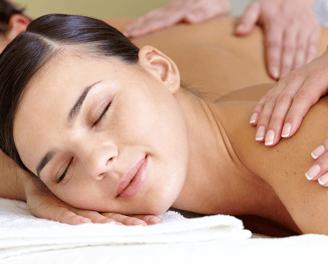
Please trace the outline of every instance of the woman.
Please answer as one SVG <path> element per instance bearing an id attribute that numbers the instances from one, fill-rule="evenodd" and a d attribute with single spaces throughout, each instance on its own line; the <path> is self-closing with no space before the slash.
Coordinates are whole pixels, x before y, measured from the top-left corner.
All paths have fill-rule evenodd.
<path id="1" fill-rule="evenodd" d="M 326 136 L 322 131 L 327 131 L 326 115 L 328 111 L 325 98 L 312 108 L 297 136 L 273 149 L 269 149 L 253 141 L 255 130 L 247 121 L 257 101 L 232 101 L 215 104 L 205 101 L 180 86 L 180 77 L 178 69 L 172 60 L 155 48 L 147 45 L 139 50 L 115 30 L 96 20 L 79 16 L 49 15 L 40 18 L 31 23 L 26 33 L 21 34 L 6 48 L 1 57 L 0 81 L 1 85 L 1 148 L 22 167 L 37 175 L 57 197 L 74 206 L 88 210 L 109 211 L 126 214 L 159 214 L 171 207 L 200 213 L 251 214 L 266 217 L 298 233 L 318 233 L 327 234 L 327 192 L 318 185 L 307 183 L 302 173 L 311 160 L 305 153 Z M 251 97 L 253 92 L 251 88 L 243 94 Z M 14 62 L 19 58 L 20 64 Z"/>

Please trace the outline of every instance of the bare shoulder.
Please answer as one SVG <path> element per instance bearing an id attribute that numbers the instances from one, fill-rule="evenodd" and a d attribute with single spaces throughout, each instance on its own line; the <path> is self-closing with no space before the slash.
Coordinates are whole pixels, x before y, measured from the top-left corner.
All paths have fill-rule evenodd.
<path id="1" fill-rule="evenodd" d="M 300 129 L 295 136 L 289 139 L 283 139 L 276 147 L 267 147 L 262 143 L 255 142 L 255 135 L 256 129 L 248 123 L 256 102 L 248 101 L 223 102 L 218 105 L 220 118 L 229 138 L 233 148 L 241 162 L 252 172 L 265 180 L 274 190 L 287 209 L 289 213 L 302 232 L 307 233 L 321 233 L 328 234 L 328 228 L 326 224 L 328 220 L 328 189 L 321 187 L 317 182 L 310 182 L 305 178 L 305 173 L 314 162 L 310 154 L 324 139 L 328 138 L 328 98 L 324 97 L 312 108 L 305 118 Z"/>

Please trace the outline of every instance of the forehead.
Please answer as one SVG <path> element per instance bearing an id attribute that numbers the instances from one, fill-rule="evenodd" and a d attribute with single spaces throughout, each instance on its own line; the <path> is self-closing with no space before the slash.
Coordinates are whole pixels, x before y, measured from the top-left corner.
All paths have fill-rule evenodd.
<path id="1" fill-rule="evenodd" d="M 114 58 L 104 59 L 86 56 L 78 56 L 63 54 L 58 54 L 47 62 L 32 78 L 25 89 L 15 115 L 14 126 L 14 138 L 17 149 L 25 165 L 34 164 L 36 157 L 40 157 L 43 153 L 45 147 L 50 144 L 55 132 L 59 133 L 61 128 L 59 125 L 66 126 L 63 122 L 66 118 L 72 107 L 85 88 L 97 82 L 101 81 L 98 85 L 103 85 L 117 87 L 116 82 L 129 81 L 126 77 L 126 71 L 131 70 L 129 66 L 119 60 Z M 96 93 L 98 89 L 93 88 L 90 93 Z M 56 123 L 56 131 L 51 126 Z M 30 152 L 33 148 L 33 153 Z"/>

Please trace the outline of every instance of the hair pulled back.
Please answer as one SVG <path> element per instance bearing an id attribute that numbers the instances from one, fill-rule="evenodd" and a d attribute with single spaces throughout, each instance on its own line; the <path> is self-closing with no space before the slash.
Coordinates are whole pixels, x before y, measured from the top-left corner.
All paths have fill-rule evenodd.
<path id="1" fill-rule="evenodd" d="M 8 45 L 0 56 L 0 148 L 22 168 L 28 170 L 21 160 L 15 145 L 13 134 L 13 124 L 16 111 L 21 97 L 25 87 L 34 74 L 58 51 L 68 45 L 81 46 L 85 50 L 97 56 L 114 57 L 118 58 L 127 63 L 136 63 L 138 60 L 138 55 L 139 49 L 133 44 L 119 31 L 100 20 L 83 16 L 56 14 L 51 14 L 40 17 L 29 24 L 27 31 L 20 34 Z"/>

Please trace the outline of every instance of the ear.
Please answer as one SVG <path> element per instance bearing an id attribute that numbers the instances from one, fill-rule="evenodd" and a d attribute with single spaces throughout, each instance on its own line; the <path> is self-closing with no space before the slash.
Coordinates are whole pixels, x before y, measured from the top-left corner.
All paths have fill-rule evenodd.
<path id="1" fill-rule="evenodd" d="M 9 40 L 10 41 L 14 39 L 18 34 L 26 30 L 27 27 L 30 22 L 29 19 L 22 15 L 18 14 L 14 14 L 9 18 L 8 27 L 9 29 L 6 35 Z"/>
<path id="2" fill-rule="evenodd" d="M 151 74 L 160 81 L 170 90 L 172 94 L 176 93 L 180 87 L 180 74 L 178 69 L 175 63 L 171 59 L 161 52 L 155 48 L 151 46 L 145 46 L 140 49 L 139 54 L 139 62 L 138 60 L 139 65 L 144 67 Z"/>

